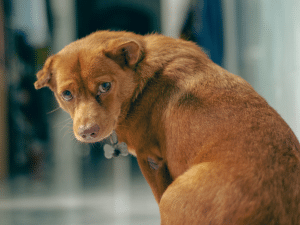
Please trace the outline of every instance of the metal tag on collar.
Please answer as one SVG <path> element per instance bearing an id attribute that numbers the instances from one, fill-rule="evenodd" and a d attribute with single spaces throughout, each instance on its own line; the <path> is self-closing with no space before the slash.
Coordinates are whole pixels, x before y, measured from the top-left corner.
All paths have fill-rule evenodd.
<path id="1" fill-rule="evenodd" d="M 110 142 L 109 144 L 105 144 L 103 148 L 104 149 L 104 153 L 105 157 L 109 159 L 113 157 L 118 157 L 119 155 L 126 156 L 128 155 L 128 149 L 126 143 L 122 142 L 123 143 L 118 143 L 118 140 L 117 135 L 115 131 L 113 131 L 109 138 L 108 138 Z"/>

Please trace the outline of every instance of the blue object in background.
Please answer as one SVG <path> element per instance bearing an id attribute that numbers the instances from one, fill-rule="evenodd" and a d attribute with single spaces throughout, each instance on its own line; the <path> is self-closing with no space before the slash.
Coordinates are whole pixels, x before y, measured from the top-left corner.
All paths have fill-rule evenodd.
<path id="1" fill-rule="evenodd" d="M 209 56 L 213 61 L 219 65 L 222 65 L 223 61 L 223 20 L 221 0 L 198 0 L 192 2 L 189 12 L 182 31 L 182 38 L 190 40 L 196 42 Z"/>

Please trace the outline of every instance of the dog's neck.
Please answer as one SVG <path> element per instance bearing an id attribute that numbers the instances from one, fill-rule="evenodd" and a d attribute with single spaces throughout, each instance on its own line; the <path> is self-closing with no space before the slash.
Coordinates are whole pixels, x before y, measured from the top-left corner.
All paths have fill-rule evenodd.
<path id="1" fill-rule="evenodd" d="M 160 145 L 163 145 L 162 141 L 156 138 L 164 136 L 159 134 L 164 134 L 163 130 L 164 128 L 163 121 L 165 109 L 167 107 L 166 102 L 169 98 L 172 92 L 176 91 L 176 86 L 171 82 L 173 81 L 165 79 L 161 74 L 157 74 L 151 79 L 149 79 L 144 88 L 137 97 L 134 101 L 129 104 L 126 113 L 122 121 L 119 121 L 116 131 L 119 139 L 119 141 L 127 143 L 129 150 L 134 150 L 136 151 L 146 145 L 153 145 L 153 143 L 160 143 Z M 148 133 L 153 134 L 149 137 Z"/>
<path id="2" fill-rule="evenodd" d="M 151 128 L 152 135 L 159 132 L 164 133 L 162 130 L 163 129 L 164 113 L 166 109 L 169 98 L 174 92 L 178 92 L 178 88 L 176 84 L 176 76 L 181 76 L 180 71 L 185 68 L 177 68 L 181 65 L 173 61 L 182 59 L 181 51 L 177 49 L 186 49 L 185 55 L 189 55 L 191 51 L 195 51 L 195 45 L 192 43 L 184 43 L 178 42 L 178 46 L 169 46 L 167 42 L 171 41 L 166 37 L 152 35 L 148 40 L 146 35 L 143 49 L 144 51 L 142 54 L 143 60 L 139 61 L 134 70 L 137 80 L 136 88 L 131 99 L 124 103 L 122 109 L 122 113 L 116 131 L 120 141 L 125 142 L 128 144 L 129 149 L 137 149 L 149 142 L 149 144 L 154 141 L 147 134 Z M 188 65 L 191 63 L 203 65 L 204 63 L 199 62 L 192 57 L 185 59 L 185 63 Z M 197 54 L 203 54 L 203 61 L 209 60 L 202 52 L 197 50 Z"/>

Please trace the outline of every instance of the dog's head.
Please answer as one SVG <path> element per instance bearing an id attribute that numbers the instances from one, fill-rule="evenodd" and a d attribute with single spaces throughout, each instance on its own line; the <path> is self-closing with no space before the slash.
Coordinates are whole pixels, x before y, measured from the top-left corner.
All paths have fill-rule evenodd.
<path id="1" fill-rule="evenodd" d="M 44 65 L 43 69 L 37 73 L 37 80 L 34 85 L 38 89 L 47 86 L 53 91 L 58 102 L 61 107 L 70 114 L 73 120 L 73 129 L 75 136 L 79 141 L 86 142 L 97 142 L 109 136 L 116 127 L 122 115 L 124 108 L 128 107 L 137 87 L 138 79 L 135 72 L 135 68 L 141 57 L 142 47 L 142 43 L 138 39 L 130 37 L 136 35 L 120 32 L 98 32 L 72 43 L 55 55 L 48 58 Z"/>

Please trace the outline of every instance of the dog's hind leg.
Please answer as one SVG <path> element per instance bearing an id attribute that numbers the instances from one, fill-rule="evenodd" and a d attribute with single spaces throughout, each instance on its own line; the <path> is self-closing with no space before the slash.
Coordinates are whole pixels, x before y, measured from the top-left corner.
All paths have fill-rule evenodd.
<path id="1" fill-rule="evenodd" d="M 167 189 L 164 193 L 160 202 L 161 225 L 211 225 L 232 224 L 236 225 L 253 224 L 277 224 L 278 218 L 274 217 L 272 207 L 277 207 L 271 202 L 267 203 L 264 196 L 268 195 L 268 189 L 265 193 L 253 194 L 252 190 L 256 188 L 256 180 L 249 174 L 242 172 L 245 175 L 239 179 L 234 175 L 237 173 L 230 169 L 230 167 L 221 166 L 216 163 L 207 162 L 192 166 L 187 172 L 177 178 Z M 243 188 L 247 185 L 247 189 Z"/>
<path id="2" fill-rule="evenodd" d="M 211 201 L 216 193 L 207 193 L 207 175 L 212 173 L 210 170 L 212 167 L 211 163 L 202 163 L 194 166 L 185 173 L 177 178 L 167 189 L 163 195 L 160 204 L 161 225 L 182 224 L 196 225 L 203 224 L 210 224 L 211 221 L 209 221 L 210 217 L 208 214 L 211 210 L 212 205 L 210 201 Z"/>

